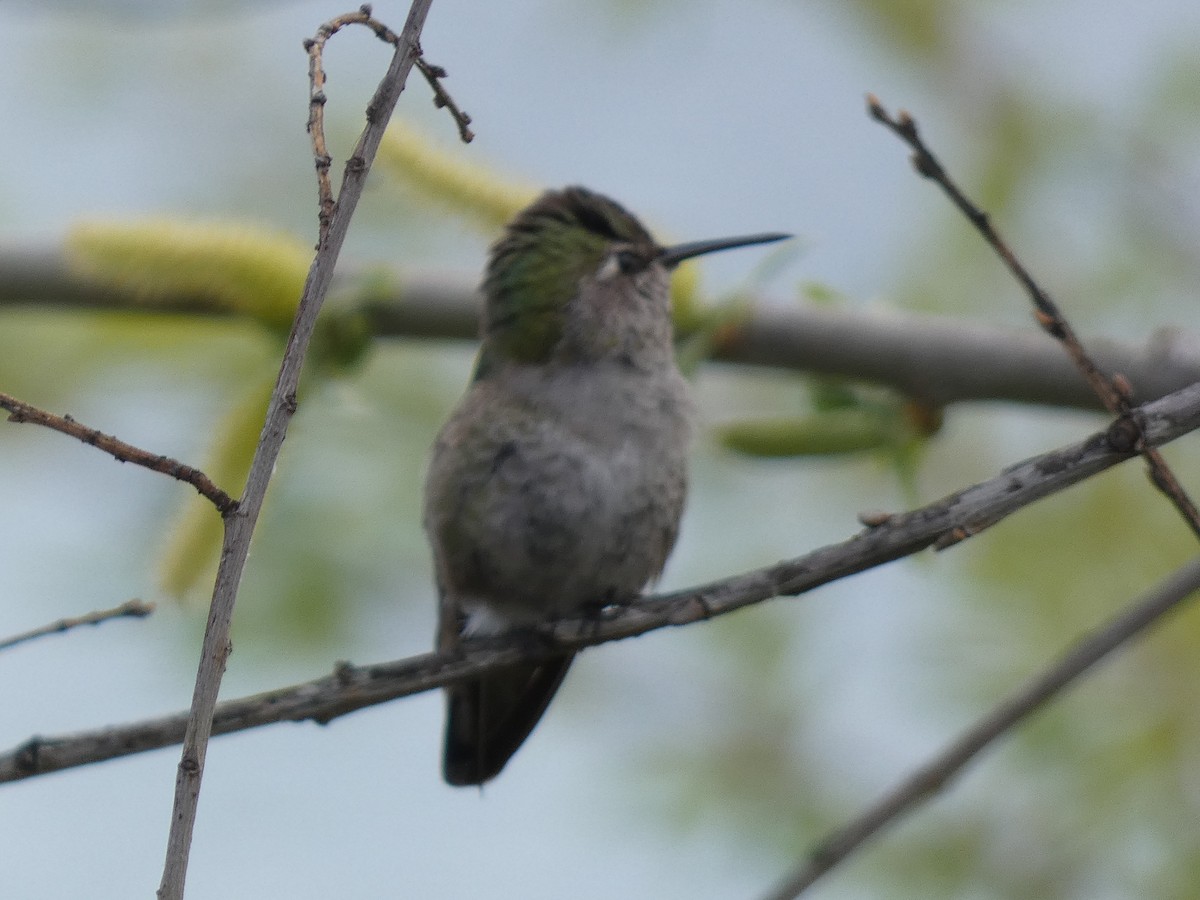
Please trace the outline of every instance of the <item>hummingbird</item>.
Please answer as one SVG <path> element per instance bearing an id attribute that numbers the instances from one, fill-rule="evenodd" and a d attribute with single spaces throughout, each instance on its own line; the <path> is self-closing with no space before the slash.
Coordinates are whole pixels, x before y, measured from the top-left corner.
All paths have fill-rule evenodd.
<path id="1" fill-rule="evenodd" d="M 547 192 L 513 218 L 491 250 L 482 285 L 484 301 L 480 347 L 471 384 L 435 440 L 425 486 L 423 523 L 432 547 L 439 602 L 436 646 L 440 653 L 455 650 L 464 638 L 531 629 L 552 619 L 593 615 L 609 605 L 629 604 L 659 575 L 676 540 L 685 499 L 692 406 L 689 388 L 675 362 L 669 286 L 670 273 L 681 261 L 718 250 L 782 240 L 790 235 L 771 233 L 661 247 L 634 215 L 613 200 L 579 186 Z M 481 785 L 498 774 L 537 724 L 565 676 L 575 653 L 565 652 L 550 659 L 502 667 L 448 687 L 442 776 L 450 786 Z"/>

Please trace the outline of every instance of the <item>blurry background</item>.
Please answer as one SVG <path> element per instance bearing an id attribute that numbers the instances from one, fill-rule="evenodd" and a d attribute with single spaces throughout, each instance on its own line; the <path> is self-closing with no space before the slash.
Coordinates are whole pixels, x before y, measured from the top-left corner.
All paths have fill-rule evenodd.
<path id="1" fill-rule="evenodd" d="M 415 76 L 397 113 L 460 154 L 539 187 L 578 182 L 616 196 L 663 234 L 680 240 L 779 228 L 799 234 L 803 253 L 761 290 L 779 304 L 798 303 L 804 285 L 819 284 L 853 306 L 924 310 L 1019 326 L 1029 321 L 1026 300 L 934 189 L 911 174 L 904 148 L 863 113 L 865 91 L 914 113 L 937 152 L 987 208 L 1083 333 L 1140 339 L 1162 324 L 1199 329 L 1200 5 L 1182 0 L 1123 5 L 1081 2 L 791 2 L 739 0 L 574 3 L 436 0 L 422 42 L 479 134 L 465 151 Z M 855 813 L 1054 654 L 1194 551 L 1185 529 L 1132 464 L 1023 512 L 977 540 L 701 625 L 586 652 L 539 731 L 484 793 L 447 789 L 438 776 L 442 700 L 430 693 L 315 726 L 279 725 L 213 741 L 188 879 L 189 897 L 756 897 L 828 829 Z M 54 245 L 80 217 L 126 220 L 148 215 L 253 222 L 314 241 L 315 187 L 307 135 L 305 36 L 347 6 L 302 2 L 8 0 L 1 6 L 4 162 L 0 169 L 0 241 Z M 1133 898 L 1193 896 L 1200 871 L 1200 725 L 1195 610 L 1185 610 L 987 755 L 953 789 L 812 890 L 815 897 Z M 433 593 L 417 504 L 426 448 L 469 375 L 471 345 L 385 341 L 355 369 L 313 385 L 292 426 L 250 558 L 223 697 L 240 696 L 328 673 L 335 661 L 374 662 L 426 651 L 433 635 Z M 175 711 L 188 705 L 204 614 L 204 590 L 177 602 L 163 588 L 163 558 L 191 490 L 34 427 L 0 426 L 0 636 L 137 597 L 160 601 L 157 613 L 0 652 L 0 745 Z M 952 408 L 907 492 L 888 457 L 763 461 L 734 456 L 701 432 L 684 532 L 661 586 L 671 589 L 770 563 L 855 533 L 857 511 L 928 501 L 1102 426 L 1091 414 L 994 404 Z M 234 411 L 274 376 L 279 341 L 245 322 L 0 308 L 0 389 L 160 452 L 203 465 Z M 177 755 L 175 748 L 0 787 L 0 894 L 7 898 L 149 896 L 160 875 Z M 425 206 L 377 172 L 353 226 L 344 259 L 478 276 L 490 236 Z M 328 130 L 336 161 L 345 158 L 390 51 L 360 28 L 330 42 Z M 707 365 L 696 380 L 706 422 L 805 407 L 805 381 L 796 376 Z M 757 265 L 747 252 L 708 259 L 702 273 L 710 297 L 737 288 Z M 1186 440 L 1168 453 L 1186 479 L 1198 457 Z M 387 0 L 375 15 L 399 29 L 408 5 Z"/>

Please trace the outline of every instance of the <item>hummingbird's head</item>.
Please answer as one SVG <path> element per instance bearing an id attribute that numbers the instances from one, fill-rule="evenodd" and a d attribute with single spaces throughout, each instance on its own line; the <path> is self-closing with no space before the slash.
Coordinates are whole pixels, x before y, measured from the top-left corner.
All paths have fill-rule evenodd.
<path id="1" fill-rule="evenodd" d="M 580 187 L 569 187 L 559 191 L 549 191 L 515 217 L 507 226 L 504 235 L 492 248 L 483 288 L 486 299 L 484 335 L 491 351 L 519 362 L 534 363 L 547 361 L 562 338 L 571 301 L 580 293 L 582 282 L 595 279 L 627 258 L 626 268 L 653 256 L 657 246 L 648 232 L 634 216 L 612 200 Z"/>
<path id="2" fill-rule="evenodd" d="M 492 362 L 544 363 L 556 356 L 570 360 L 617 355 L 637 363 L 646 348 L 671 359 L 671 328 L 668 287 L 670 270 L 684 259 L 716 250 L 785 238 L 778 234 L 693 243 L 667 248 L 658 245 L 637 218 L 611 199 L 578 186 L 547 192 L 509 222 L 502 238 L 493 245 L 483 285 L 485 300 L 481 372 Z"/>

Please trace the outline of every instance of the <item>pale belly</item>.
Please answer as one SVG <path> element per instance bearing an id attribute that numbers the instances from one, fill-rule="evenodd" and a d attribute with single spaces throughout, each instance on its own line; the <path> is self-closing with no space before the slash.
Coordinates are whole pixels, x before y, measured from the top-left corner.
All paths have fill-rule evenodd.
<path id="1" fill-rule="evenodd" d="M 537 404 L 490 395 L 482 397 L 491 407 L 463 410 L 465 424 L 450 423 L 444 435 L 451 446 L 431 469 L 431 494 L 426 519 L 434 539 L 443 586 L 479 631 L 584 613 L 604 605 L 633 599 L 660 572 L 677 534 L 686 485 L 687 409 L 686 388 L 672 383 L 659 395 L 642 384 L 604 382 L 591 378 L 583 392 L 539 390 Z M 479 425 L 480 412 L 491 416 L 486 426 Z"/>

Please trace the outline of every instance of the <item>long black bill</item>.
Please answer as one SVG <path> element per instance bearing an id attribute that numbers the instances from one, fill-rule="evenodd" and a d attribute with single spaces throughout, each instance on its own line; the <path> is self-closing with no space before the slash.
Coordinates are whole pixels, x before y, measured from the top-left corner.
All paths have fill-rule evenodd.
<path id="1" fill-rule="evenodd" d="M 690 258 L 718 251 L 740 247 L 775 242 L 791 238 L 792 235 L 781 233 L 764 233 L 754 235 L 690 242 L 665 248 L 658 259 L 661 264 L 670 268 Z"/>

